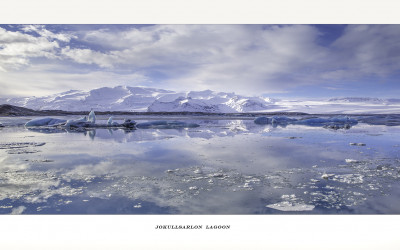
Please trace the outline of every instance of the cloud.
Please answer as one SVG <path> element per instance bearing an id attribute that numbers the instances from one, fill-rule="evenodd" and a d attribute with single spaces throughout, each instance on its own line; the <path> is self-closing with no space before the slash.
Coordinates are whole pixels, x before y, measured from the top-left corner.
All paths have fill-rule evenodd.
<path id="1" fill-rule="evenodd" d="M 261 89 L 278 89 L 276 83 L 288 77 L 288 73 L 308 67 L 317 62 L 325 53 L 324 49 L 315 42 L 320 33 L 315 27 L 303 25 L 297 26 L 274 26 L 266 27 L 259 25 L 157 25 L 138 29 L 134 28 L 117 33 L 109 30 L 100 30 L 89 33 L 81 39 L 107 49 L 103 51 L 94 51 L 90 49 L 68 48 L 62 50 L 62 54 L 78 63 L 95 64 L 104 68 L 119 68 L 130 67 L 137 70 L 145 71 L 150 78 L 152 74 L 160 74 L 164 76 L 165 84 L 172 86 L 180 86 L 185 89 L 208 88 L 219 90 L 226 89 L 227 84 L 232 89 L 238 91 L 255 91 Z M 287 84 L 297 84 L 302 79 L 287 79 Z M 300 77 L 300 71 L 296 77 Z"/>
<path id="2" fill-rule="evenodd" d="M 400 68 L 400 25 L 349 25 L 345 30 L 343 35 L 334 42 L 331 47 L 331 54 L 332 61 L 328 61 L 331 69 L 342 69 L 341 78 L 351 77 L 355 75 L 359 77 L 366 75 L 371 75 L 381 77 L 385 77 L 397 71 L 398 72 Z"/>
<path id="3" fill-rule="evenodd" d="M 130 73 L 120 74 L 110 71 L 88 70 L 83 70 L 79 71 L 67 66 L 59 64 L 40 64 L 31 66 L 23 70 L 23 74 L 21 71 L 0 72 L 0 86 L 2 86 L 1 94 L 8 97 L 17 96 L 40 96 L 53 94 L 72 89 L 88 90 L 100 87 L 113 87 L 117 85 L 142 85 L 151 84 L 151 80 L 139 73 Z"/>
<path id="4" fill-rule="evenodd" d="M 0 27 L 0 67 L 1 71 L 13 70 L 18 69 L 22 66 L 29 64 L 30 58 L 36 58 L 40 57 L 51 58 L 56 58 L 55 49 L 59 48 L 58 42 L 54 41 L 50 41 L 43 37 L 35 37 L 31 35 L 18 32 L 8 31 Z"/>
<path id="5" fill-rule="evenodd" d="M 10 31 L 0 28 L 0 72 L 10 71 L 14 78 L 16 71 L 32 76 L 32 70 L 27 68 L 41 64 L 56 64 L 65 66 L 64 70 L 57 71 L 60 77 L 67 78 L 67 74 L 79 81 L 75 72 L 83 69 L 98 73 L 82 74 L 82 82 L 98 82 L 97 88 L 102 86 L 108 77 L 88 80 L 87 76 L 97 77 L 101 71 L 118 79 L 127 79 L 131 83 L 126 75 L 140 75 L 149 85 L 177 90 L 194 90 L 211 89 L 219 91 L 233 91 L 244 94 L 258 95 L 263 93 L 284 92 L 304 85 L 325 86 L 331 84 L 368 80 L 372 77 L 389 78 L 398 73 L 400 66 L 400 25 L 350 25 L 334 35 L 327 35 L 323 27 L 310 25 L 159 25 L 137 26 L 104 26 L 100 28 L 75 26 L 72 30 L 51 28 L 44 25 L 25 25 L 18 31 Z M 45 80 L 56 79 L 56 72 L 43 69 L 42 74 Z M 40 58 L 45 61 L 31 61 Z M 57 87 L 58 81 L 51 84 Z"/>
<path id="6" fill-rule="evenodd" d="M 50 31 L 45 28 L 45 25 L 25 25 L 20 29 L 23 30 L 25 32 L 32 32 L 36 33 L 42 37 L 46 38 L 47 39 L 53 39 L 58 40 L 64 42 L 71 42 L 69 41 L 73 38 L 77 38 L 77 36 L 71 34 L 61 33 L 56 34 Z"/>

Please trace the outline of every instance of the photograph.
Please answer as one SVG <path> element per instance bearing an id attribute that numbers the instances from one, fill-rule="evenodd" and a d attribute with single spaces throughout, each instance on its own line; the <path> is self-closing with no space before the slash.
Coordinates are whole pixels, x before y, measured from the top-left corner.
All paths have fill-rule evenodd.
<path id="1" fill-rule="evenodd" d="M 0 209 L 1 214 L 178 214 L 400 214 L 399 180 L 400 90 L 398 83 L 400 64 L 400 25 L 63 25 L 24 25 L 0 25 L 1 130 L 0 159 L 1 198 Z"/>

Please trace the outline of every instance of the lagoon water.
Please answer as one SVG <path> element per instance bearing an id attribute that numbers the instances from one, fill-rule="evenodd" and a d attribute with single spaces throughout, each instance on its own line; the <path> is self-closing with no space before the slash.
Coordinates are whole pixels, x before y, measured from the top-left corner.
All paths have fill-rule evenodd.
<path id="1" fill-rule="evenodd" d="M 197 128 L 173 129 L 93 129 L 81 132 L 50 128 L 26 128 L 22 125 L 31 118 L 21 117 L 0 118 L 5 127 L 0 128 L 0 213 L 7 214 L 210 214 L 400 214 L 400 125 L 390 126 L 360 122 L 348 129 L 333 129 L 300 125 L 276 126 L 254 124 L 253 118 L 191 117 L 147 117 L 130 117 L 138 122 L 167 119 L 183 120 L 199 124 Z M 98 116 L 98 122 L 106 123 L 107 117 Z"/>

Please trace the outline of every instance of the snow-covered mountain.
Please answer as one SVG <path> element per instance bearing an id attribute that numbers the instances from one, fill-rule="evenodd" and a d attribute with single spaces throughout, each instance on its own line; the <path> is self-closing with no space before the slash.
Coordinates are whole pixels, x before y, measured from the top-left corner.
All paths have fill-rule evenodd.
<path id="1" fill-rule="evenodd" d="M 224 113 L 247 112 L 251 112 L 263 110 L 268 110 L 269 106 L 272 102 L 270 99 L 258 97 L 246 97 L 233 94 L 235 93 L 215 92 L 208 90 L 203 91 L 191 91 L 186 94 L 186 96 L 181 96 L 173 100 L 165 100 L 165 98 L 161 98 L 156 100 L 148 107 L 148 111 L 155 112 L 180 112 L 184 111 L 199 112 Z"/>
<path id="2" fill-rule="evenodd" d="M 160 89 L 139 87 L 118 86 L 113 88 L 106 87 L 95 89 L 88 91 L 73 90 L 43 97 L 37 97 L 15 98 L 0 100 L 0 102 L 32 109 L 37 110 L 54 110 L 77 111 L 89 110 L 93 109 L 99 111 L 147 111 L 148 106 L 152 104 L 159 97 L 170 94 L 175 92 Z"/>
<path id="3" fill-rule="evenodd" d="M 281 100 L 262 97 L 250 97 L 239 95 L 234 93 L 218 92 L 210 90 L 199 91 L 179 92 L 161 89 L 142 87 L 117 86 L 112 88 L 106 87 L 95 89 L 88 91 L 74 90 L 42 97 L 26 97 L 6 99 L 0 97 L 0 104 L 8 104 L 38 110 L 87 111 L 93 109 L 96 111 L 122 111 L 177 112 L 198 112 L 221 113 L 252 112 L 303 112 L 311 114 L 369 114 L 373 113 L 380 114 L 393 114 L 400 113 L 400 99 L 386 99 L 359 97 L 348 97 L 332 98 L 325 100 Z"/>
<path id="4" fill-rule="evenodd" d="M 54 110 L 77 111 L 89 110 L 93 109 L 99 111 L 140 111 L 163 112 L 181 112 L 185 111 L 192 112 L 208 112 L 215 113 L 224 112 L 228 113 L 243 112 L 249 112 L 263 110 L 267 110 L 272 101 L 271 99 L 258 97 L 248 97 L 237 95 L 233 93 L 215 92 L 210 90 L 183 92 L 177 92 L 160 89 L 141 87 L 118 86 L 113 88 L 106 87 L 95 89 L 88 91 L 73 90 L 43 97 L 31 97 L 4 99 L 0 99 L 0 103 L 4 103 L 28 108 L 36 110 Z"/>

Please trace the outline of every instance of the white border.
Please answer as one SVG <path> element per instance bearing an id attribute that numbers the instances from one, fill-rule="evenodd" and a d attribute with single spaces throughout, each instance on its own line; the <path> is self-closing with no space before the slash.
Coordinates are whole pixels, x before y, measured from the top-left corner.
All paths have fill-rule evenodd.
<path id="1" fill-rule="evenodd" d="M 211 215 L 199 216 L 172 215 L 166 216 L 157 215 L 109 216 L 27 216 L 23 215 L 13 216 L 0 216 L 0 249 L 7 249 L 155 249 L 311 249 L 346 249 L 359 250 L 375 249 L 396 250 L 400 248 L 399 228 L 400 216 L 396 215 L 348 216 L 328 215 L 292 216 L 279 215 L 215 216 Z M 333 23 L 337 24 L 370 23 L 399 23 L 400 18 L 398 12 L 400 5 L 399 1 L 387 0 L 241 0 L 99 0 L 72 0 L 66 1 L 44 0 L 5 0 L 0 5 L 0 23 L 5 24 L 36 23 L 73 24 L 82 23 L 133 24 L 164 23 L 175 24 L 253 24 L 257 23 L 278 24 L 317 24 Z M 166 230 L 157 231 L 153 228 L 159 224 L 231 224 L 231 230 L 208 231 Z"/>
<path id="2" fill-rule="evenodd" d="M 385 23 L 395 24 L 399 23 L 399 16 L 400 2 L 393 0 L 255 0 L 85 0 L 70 0 L 66 1 L 42 0 L 2 0 L 0 8 L 0 23 L 11 23 L 15 24 L 30 23 L 77 24 L 81 23 L 112 24 L 267 24 L 324 24 L 328 23 L 343 24 L 367 23 L 381 24 Z"/>
<path id="3" fill-rule="evenodd" d="M 373 250 L 377 249 L 394 250 L 399 249 L 400 240 L 398 236 L 400 221 L 400 216 L 372 215 L 344 216 L 312 215 L 308 216 L 290 215 L 255 215 L 249 216 L 235 215 L 204 216 L 198 215 L 165 215 L 151 216 L 139 215 L 119 216 L 91 215 L 65 216 L 15 215 L 13 216 L 1 216 L 0 239 L 0 249 L 35 249 L 64 250 L 77 249 L 93 250 L 156 249 L 192 249 L 196 250 L 213 249 L 245 249 L 258 250 L 275 249 L 284 250 L 303 249 L 312 250 L 329 249 Z M 154 229 L 158 225 L 204 225 L 203 230 L 173 229 Z M 231 225 L 229 230 L 218 230 L 204 229 L 205 225 L 216 225 Z"/>

